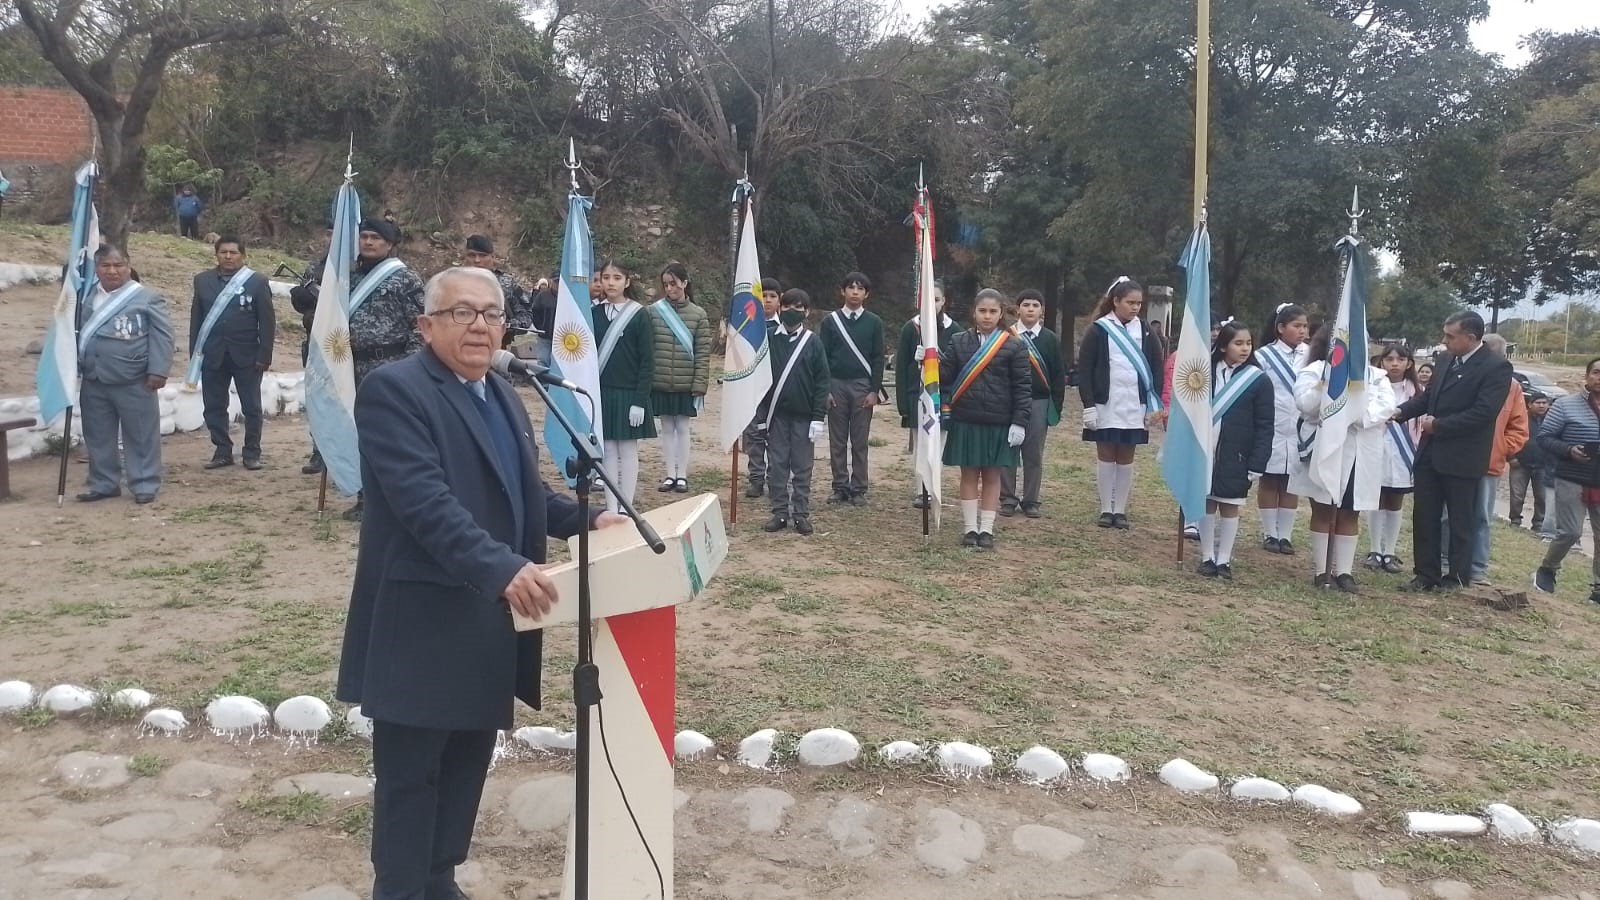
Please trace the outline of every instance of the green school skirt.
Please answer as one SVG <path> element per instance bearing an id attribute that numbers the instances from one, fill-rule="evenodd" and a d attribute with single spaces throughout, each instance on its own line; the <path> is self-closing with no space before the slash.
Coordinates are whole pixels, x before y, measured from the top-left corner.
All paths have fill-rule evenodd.
<path id="1" fill-rule="evenodd" d="M 653 391 L 651 395 L 652 410 L 655 416 L 668 417 L 693 417 L 697 415 L 694 405 L 694 394 L 687 392 L 669 392 Z"/>
<path id="2" fill-rule="evenodd" d="M 1016 467 L 1020 460 L 1019 450 L 1008 445 L 1009 426 L 1003 425 L 984 425 L 952 421 L 949 426 L 949 436 L 944 448 L 942 461 L 947 466 L 972 467 Z"/>
<path id="3" fill-rule="evenodd" d="M 606 388 L 602 387 L 601 392 L 603 440 L 620 441 L 653 438 L 657 436 L 654 423 L 649 394 L 635 390 Z M 644 407 L 644 417 L 642 426 L 634 427 L 629 425 L 629 409 L 633 406 Z"/>

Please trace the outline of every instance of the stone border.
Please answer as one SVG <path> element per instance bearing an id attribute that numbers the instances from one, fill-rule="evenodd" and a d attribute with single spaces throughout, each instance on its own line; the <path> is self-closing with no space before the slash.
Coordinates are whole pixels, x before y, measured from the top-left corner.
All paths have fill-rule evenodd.
<path id="1" fill-rule="evenodd" d="M 878 746 L 865 763 L 894 767 L 934 766 L 942 776 L 953 779 L 1008 779 L 1045 789 L 1084 786 L 1105 786 L 1132 781 L 1134 772 L 1127 762 L 1112 754 L 1086 753 L 1074 763 L 1047 747 L 1037 744 L 999 766 L 993 750 L 961 741 L 920 743 L 900 739 Z M 1504 803 L 1492 803 L 1478 814 L 1407 811 L 1406 832 L 1417 837 L 1469 838 L 1490 835 L 1503 842 L 1522 844 L 1544 843 L 1583 856 L 1600 858 L 1600 820 L 1575 817 L 1539 824 Z M 0 682 L 0 715 L 45 710 L 58 718 L 104 707 L 132 715 L 144 710 L 139 727 L 141 735 L 179 735 L 190 727 L 182 710 L 154 706 L 154 696 L 140 688 L 125 688 L 106 696 L 73 684 L 56 684 L 40 694 L 26 681 Z M 279 737 L 292 744 L 314 742 L 336 719 L 325 701 L 307 694 L 286 699 L 271 711 L 255 698 L 233 695 L 213 698 L 202 714 L 213 735 L 230 739 Z M 1221 778 L 1181 758 L 1168 761 L 1155 775 L 1157 780 L 1180 793 L 1253 803 L 1293 803 L 1333 818 L 1351 818 L 1366 812 L 1355 798 L 1313 783 L 1290 788 L 1269 779 L 1251 776 L 1234 779 L 1224 793 Z M 787 762 L 817 770 L 861 762 L 863 743 L 850 732 L 835 728 L 814 729 L 789 742 L 790 735 L 768 727 L 743 738 L 732 758 L 744 767 L 764 772 L 781 771 Z M 543 726 L 526 726 L 501 737 L 501 754 L 513 743 L 542 754 L 571 754 L 576 748 L 576 733 Z M 723 758 L 715 741 L 697 731 L 683 730 L 674 737 L 674 754 L 679 763 Z M 340 718 L 344 731 L 370 740 L 371 722 L 355 705 Z"/>

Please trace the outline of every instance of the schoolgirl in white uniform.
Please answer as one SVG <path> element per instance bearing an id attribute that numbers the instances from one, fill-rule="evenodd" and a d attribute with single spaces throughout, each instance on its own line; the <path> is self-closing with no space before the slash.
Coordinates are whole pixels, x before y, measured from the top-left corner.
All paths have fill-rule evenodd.
<path id="1" fill-rule="evenodd" d="M 1292 538 L 1299 496 L 1288 488 L 1289 475 L 1300 455 L 1299 412 L 1295 403 L 1295 381 L 1307 358 L 1307 316 L 1305 310 L 1295 303 L 1279 304 L 1262 332 L 1262 341 L 1271 341 L 1256 350 L 1252 361 L 1273 380 L 1275 411 L 1274 433 L 1270 458 L 1258 486 L 1258 505 L 1263 531 L 1263 549 L 1290 556 L 1294 553 Z"/>
<path id="2" fill-rule="evenodd" d="M 1405 496 L 1412 492 L 1416 449 L 1421 437 L 1420 426 L 1416 419 L 1405 423 L 1390 422 L 1386 427 L 1384 450 L 1385 461 L 1379 507 L 1369 514 L 1369 552 L 1364 563 L 1367 568 L 1397 574 L 1404 571 L 1403 562 L 1395 553 L 1402 521 L 1402 513 Z M 1396 405 L 1402 404 L 1423 391 L 1417 380 L 1413 351 L 1401 343 L 1383 347 L 1375 362 L 1384 372 L 1393 392 Z"/>

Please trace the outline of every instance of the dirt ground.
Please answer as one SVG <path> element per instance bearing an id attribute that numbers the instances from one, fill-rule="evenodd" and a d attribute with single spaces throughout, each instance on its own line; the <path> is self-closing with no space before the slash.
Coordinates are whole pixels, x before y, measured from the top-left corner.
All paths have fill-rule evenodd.
<path id="1" fill-rule="evenodd" d="M 816 536 L 761 533 L 765 507 L 742 497 L 732 553 L 705 595 L 680 611 L 679 727 L 700 729 L 728 748 L 757 728 L 847 727 L 867 741 L 965 739 L 1011 754 L 1041 742 L 1071 757 L 1086 750 L 1120 753 L 1147 774 L 1175 755 L 1224 775 L 1259 774 L 1292 784 L 1316 782 L 1353 794 L 1370 808 L 1361 822 L 1338 826 L 1183 804 L 1174 822 L 1210 830 L 1151 840 L 1238 848 L 1241 829 L 1272 828 L 1287 849 L 1236 854 L 1247 875 L 1283 854 L 1319 871 L 1374 871 L 1396 886 L 1454 877 L 1502 898 L 1577 891 L 1596 871 L 1551 850 L 1511 851 L 1486 842 L 1438 843 L 1404 839 L 1398 815 L 1409 808 L 1471 812 L 1500 799 L 1540 818 L 1600 814 L 1600 742 L 1592 699 L 1600 688 L 1600 608 L 1584 603 L 1586 560 L 1573 560 L 1560 593 L 1521 613 L 1499 613 L 1463 598 L 1402 596 L 1389 576 L 1365 575 L 1359 598 L 1311 591 L 1304 560 L 1263 555 L 1248 516 L 1233 584 L 1203 581 L 1175 564 L 1171 506 L 1149 452 L 1141 452 L 1131 533 L 1095 529 L 1091 453 L 1062 424 L 1047 447 L 1045 519 L 1001 519 L 999 550 L 979 556 L 958 549 L 953 527 L 925 540 L 909 502 L 910 461 L 891 410 L 880 410 L 874 428 L 871 505 L 863 510 L 826 506 L 827 460 L 818 448 Z M 302 419 L 269 421 L 263 472 L 200 470 L 211 450 L 202 432 L 165 440 L 166 485 L 152 507 L 121 500 L 56 508 L 55 459 L 13 464 L 14 500 L 0 504 L 0 679 L 144 687 L 192 717 L 218 693 L 247 693 L 270 705 L 295 693 L 330 694 L 358 531 L 335 516 L 317 517 L 316 481 L 298 472 L 308 446 Z M 338 810 L 291 816 L 250 793 L 280 776 L 305 771 L 363 771 L 359 741 L 291 755 L 272 742 L 244 748 L 207 738 L 137 742 L 119 722 L 58 723 L 0 722 L 0 851 L 168 800 L 144 778 L 117 790 L 120 806 L 48 780 L 55 759 L 73 749 L 204 759 L 248 769 L 249 781 L 223 801 L 195 845 L 226 848 L 234 876 L 282 897 L 332 881 L 359 889 L 363 828 Z M 757 883 L 802 896 L 952 896 L 912 860 L 864 893 L 851 892 L 866 870 L 750 842 L 721 843 L 703 824 L 733 815 L 722 797 L 680 827 L 680 896 L 746 898 Z M 538 896 L 556 869 L 557 837 L 531 845 L 484 814 L 484 896 Z M 924 780 L 855 769 L 841 776 L 781 781 L 808 809 L 834 795 L 870 798 L 885 789 L 909 844 L 927 805 Z M 55 291 L 36 287 L 0 291 L 0 396 L 30 392 L 34 364 L 22 347 L 40 332 Z M 135 263 L 171 300 L 184 344 L 188 277 L 207 264 L 203 248 L 134 240 Z M 1102 841 L 1095 858 L 1114 871 L 1155 852 L 1132 838 L 1163 794 L 1150 790 L 1094 817 L 1122 839 Z M 1081 893 L 1042 893 L 1050 870 L 1021 867 L 1014 879 L 970 884 L 962 896 L 1160 896 L 1161 873 Z M 961 787 L 951 802 L 973 803 L 995 822 L 1060 813 L 1060 802 L 1010 788 Z M 1524 585 L 1542 547 L 1530 535 L 1499 527 L 1491 578 Z M 714 445 L 715 414 L 696 424 L 694 489 L 726 492 L 728 460 Z M 528 723 L 568 724 L 565 637 L 552 638 L 546 713 L 527 713 Z M 2 231 L 0 261 L 49 263 L 52 240 Z M 646 508 L 674 498 L 655 492 L 660 456 L 645 443 L 639 497 Z M 735 788 L 692 767 L 684 778 L 708 796 Z M 284 335 L 278 359 L 298 362 L 298 335 Z M 119 890 L 101 872 L 77 888 Z M 945 481 L 946 517 L 955 517 L 953 474 Z M 84 466 L 69 465 L 68 494 L 82 482 Z M 1170 896 L 1210 896 L 1178 886 Z"/>

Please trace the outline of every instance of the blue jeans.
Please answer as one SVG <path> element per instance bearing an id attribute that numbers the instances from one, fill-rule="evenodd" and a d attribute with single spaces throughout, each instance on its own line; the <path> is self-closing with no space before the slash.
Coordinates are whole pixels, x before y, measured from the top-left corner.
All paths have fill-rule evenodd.
<path id="1" fill-rule="evenodd" d="M 1490 538 L 1494 504 L 1498 491 L 1500 477 L 1486 475 L 1480 481 L 1477 502 L 1477 520 L 1473 524 L 1476 529 L 1472 546 L 1473 556 L 1469 569 L 1471 578 L 1475 581 L 1485 579 L 1490 552 Z M 1449 547 L 1450 522 L 1446 511 L 1441 524 L 1441 548 Z M 1448 571 L 1449 565 L 1447 549 L 1443 554 L 1442 567 Z"/>

